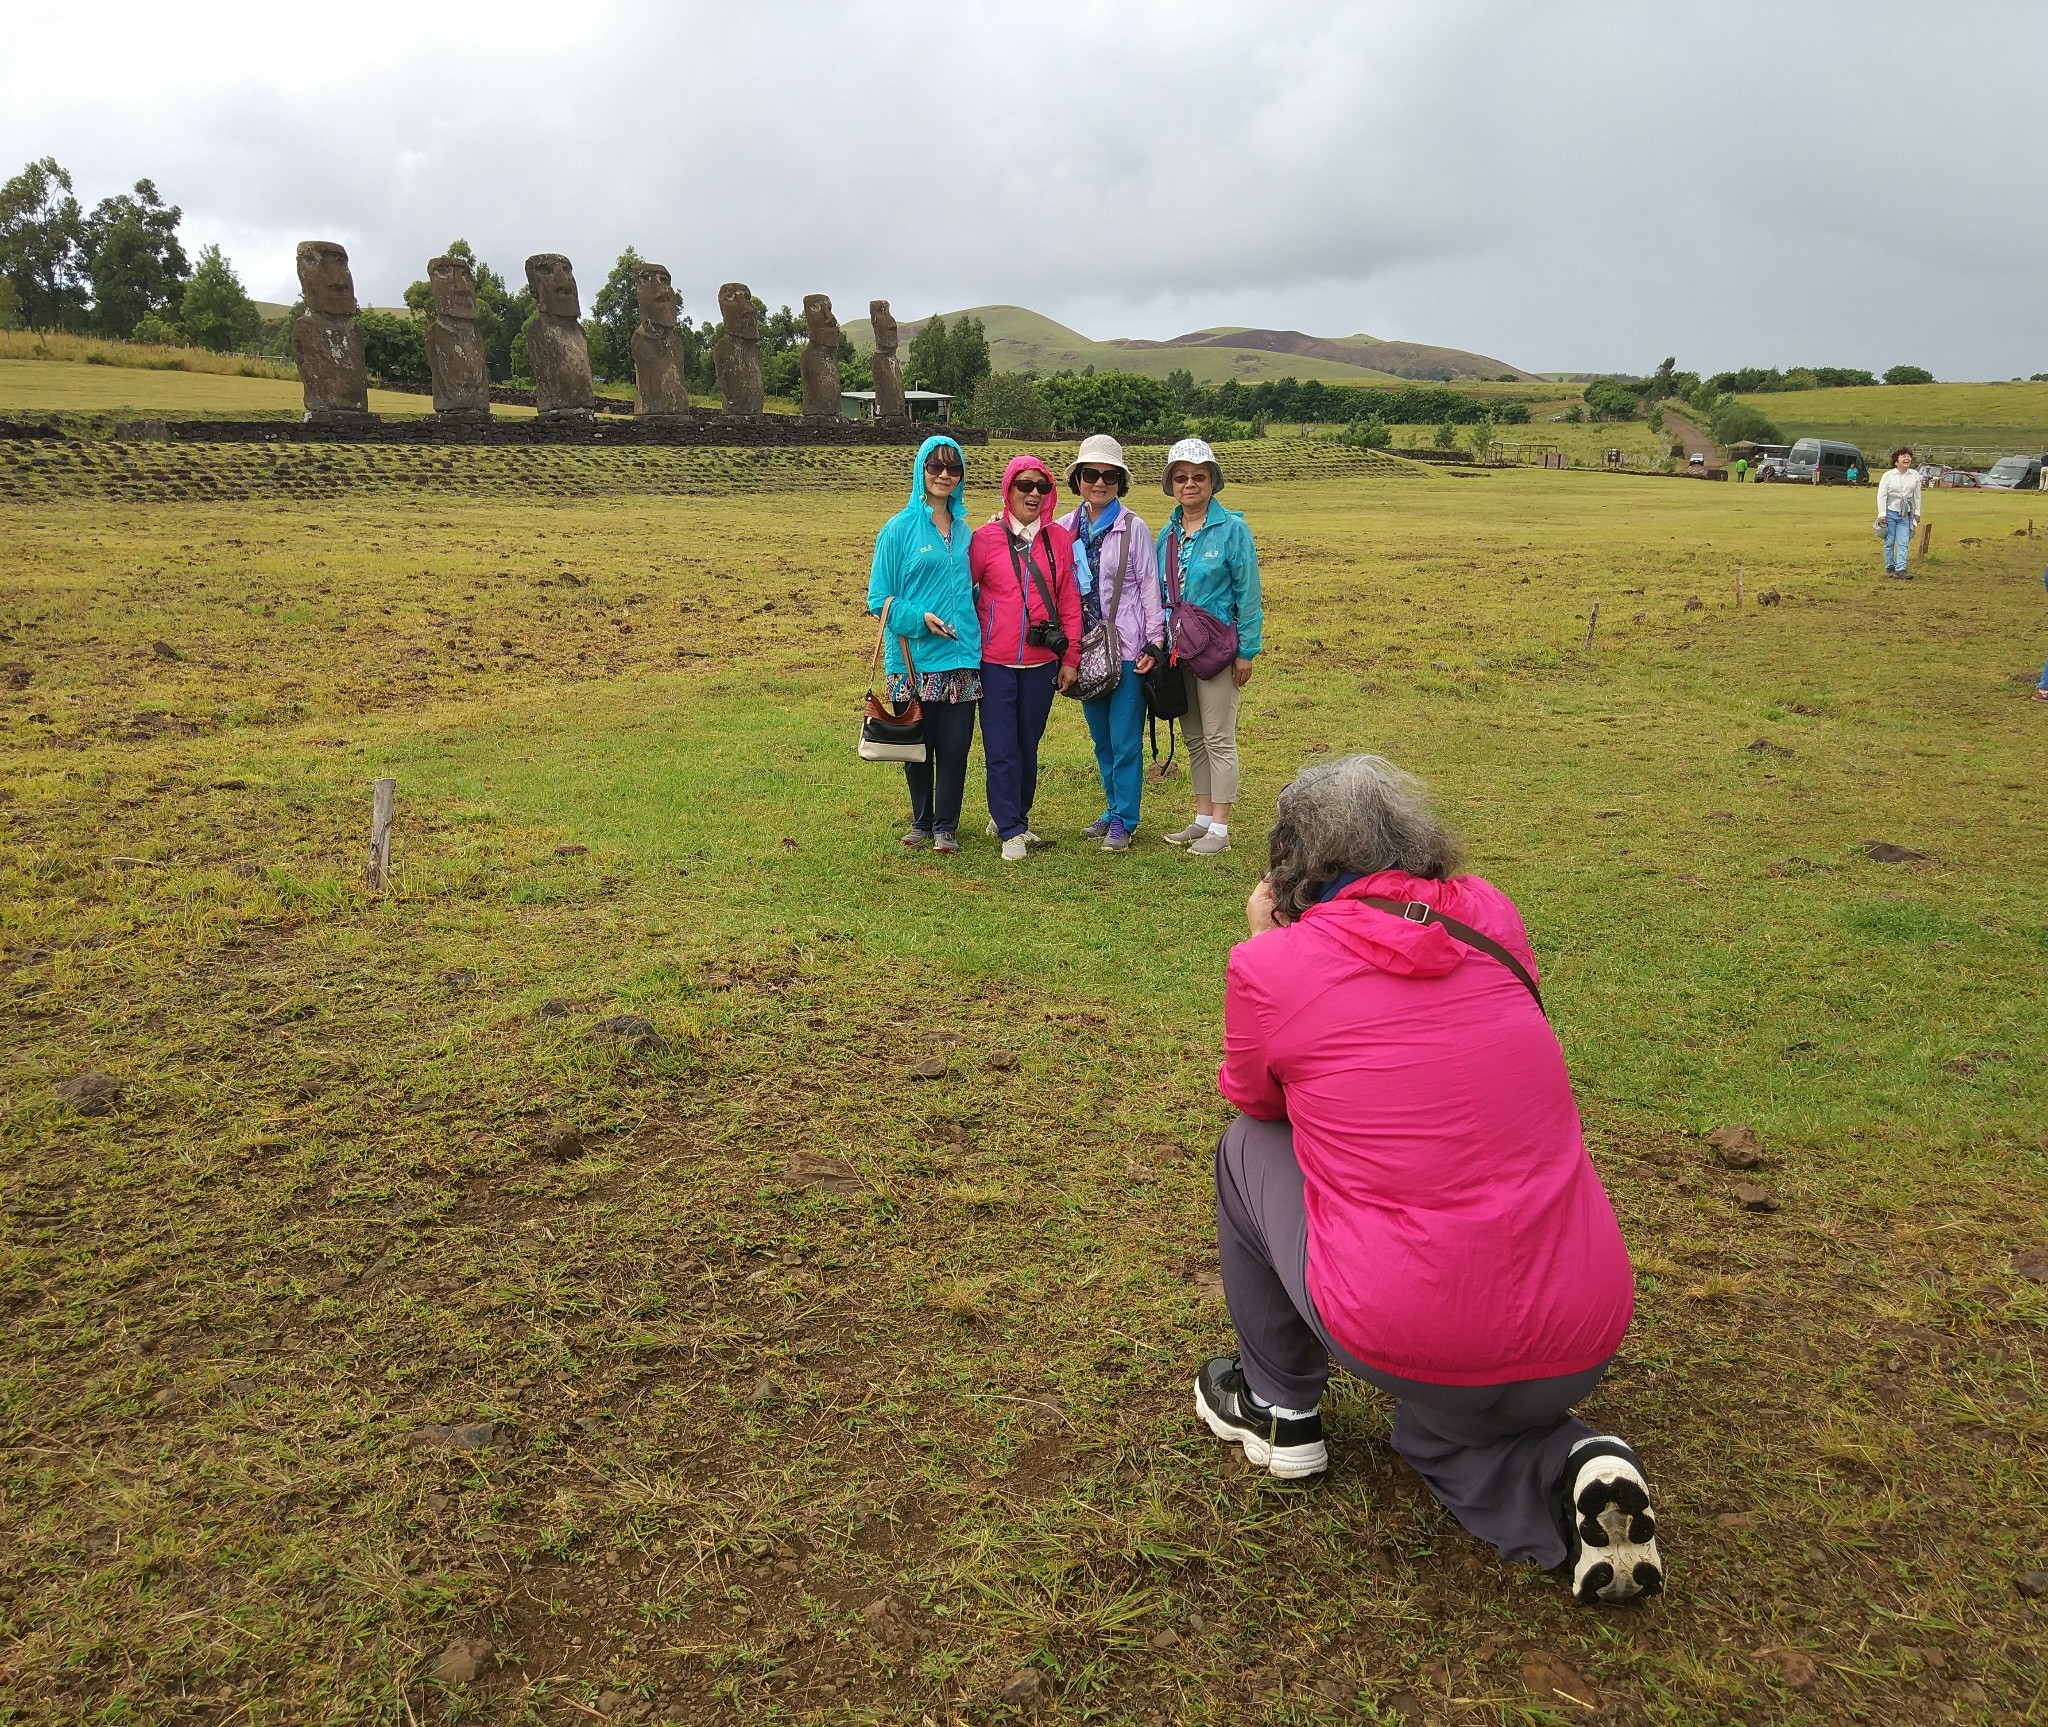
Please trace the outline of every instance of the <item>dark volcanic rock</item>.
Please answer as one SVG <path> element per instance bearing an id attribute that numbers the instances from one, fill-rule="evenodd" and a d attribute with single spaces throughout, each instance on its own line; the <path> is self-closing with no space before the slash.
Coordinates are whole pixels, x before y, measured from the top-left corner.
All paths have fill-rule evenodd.
<path id="1" fill-rule="evenodd" d="M 593 1042 L 623 1047 L 635 1054 L 659 1055 L 669 1053 L 670 1046 L 649 1021 L 637 1015 L 621 1014 L 608 1017 L 592 1026 L 588 1035 Z"/>
<path id="2" fill-rule="evenodd" d="M 126 1091 L 125 1083 L 97 1070 L 87 1069 L 57 1084 L 55 1089 L 58 1099 L 84 1115 L 97 1117 L 108 1114 Z"/>

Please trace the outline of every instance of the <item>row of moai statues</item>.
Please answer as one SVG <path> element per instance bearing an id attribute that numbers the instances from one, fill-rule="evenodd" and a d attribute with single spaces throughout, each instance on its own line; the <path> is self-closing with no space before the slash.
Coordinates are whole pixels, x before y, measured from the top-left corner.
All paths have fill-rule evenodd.
<path id="1" fill-rule="evenodd" d="M 335 425 L 370 423 L 364 345 L 355 321 L 358 309 L 346 250 L 333 242 L 303 242 L 297 248 L 297 268 L 307 310 L 293 325 L 290 345 L 303 382 L 307 423 Z M 525 268 L 538 313 L 526 333 L 537 411 L 543 421 L 588 423 L 597 401 L 571 261 L 556 253 L 528 257 Z M 486 346 L 477 328 L 478 301 L 470 263 L 459 256 L 441 256 L 427 266 L 434 313 L 425 333 L 436 417 L 452 424 L 484 424 L 491 414 Z M 693 419 L 678 323 L 680 302 L 667 267 L 643 262 L 634 270 L 639 319 L 632 338 L 636 419 L 651 425 L 681 425 Z M 756 305 L 746 284 L 729 282 L 718 290 L 723 330 L 712 352 L 726 419 L 754 420 L 764 413 L 764 379 Z M 806 345 L 801 362 L 803 416 L 814 421 L 839 418 L 841 332 L 827 295 L 805 296 Z M 876 344 L 873 362 L 877 418 L 902 421 L 907 415 L 897 351 L 898 329 L 886 300 L 869 304 Z"/>

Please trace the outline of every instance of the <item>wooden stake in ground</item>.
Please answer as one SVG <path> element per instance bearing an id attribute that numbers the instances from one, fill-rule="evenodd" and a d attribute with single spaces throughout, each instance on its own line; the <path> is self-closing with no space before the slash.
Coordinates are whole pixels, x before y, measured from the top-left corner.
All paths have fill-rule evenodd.
<path id="1" fill-rule="evenodd" d="M 1736 566 L 1735 573 L 1734 591 L 1736 609 L 1740 609 L 1742 601 L 1743 571 L 1741 566 Z"/>
<path id="2" fill-rule="evenodd" d="M 1588 626 L 1584 643 L 1584 651 L 1590 651 L 1599 613 L 1599 602 L 1595 600 L 1592 604 L 1588 620 Z"/>
<path id="3" fill-rule="evenodd" d="M 1931 521 L 1923 521 L 1919 556 L 1924 560 L 1928 555 L 1931 538 L 1932 525 Z"/>
<path id="4" fill-rule="evenodd" d="M 373 822 L 366 871 L 368 885 L 374 890 L 382 890 L 388 884 L 390 869 L 390 842 L 395 810 L 395 778 L 378 778 L 373 785 Z"/>

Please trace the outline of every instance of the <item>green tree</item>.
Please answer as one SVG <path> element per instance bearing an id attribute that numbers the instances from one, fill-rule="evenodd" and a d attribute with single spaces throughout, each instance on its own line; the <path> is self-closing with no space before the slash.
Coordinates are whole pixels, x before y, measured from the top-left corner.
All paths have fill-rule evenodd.
<path id="1" fill-rule="evenodd" d="M 917 328 L 904 359 L 903 371 L 905 387 L 926 390 L 945 391 L 947 385 L 950 352 L 947 327 L 942 316 L 935 316 Z"/>
<path id="2" fill-rule="evenodd" d="M 20 328 L 22 323 L 19 296 L 11 280 L 0 274 L 0 330 L 15 330 Z"/>
<path id="3" fill-rule="evenodd" d="M 1448 451 L 1455 448 L 1457 441 L 1457 429 L 1452 421 L 1446 420 L 1437 427 L 1434 440 L 1436 449 Z"/>
<path id="4" fill-rule="evenodd" d="M 184 332 L 174 322 L 154 313 L 148 313 L 138 320 L 128 339 L 143 345 L 172 346 L 185 345 Z"/>
<path id="5" fill-rule="evenodd" d="M 179 207 L 164 205 L 150 179 L 136 181 L 132 194 L 103 198 L 86 222 L 83 246 L 93 298 L 91 325 L 102 334 L 126 339 L 146 316 L 162 316 L 179 305 L 191 270 L 177 233 L 182 213 Z"/>
<path id="6" fill-rule="evenodd" d="M 594 374 L 606 380 L 631 379 L 634 375 L 631 340 L 639 319 L 635 270 L 644 261 L 632 246 L 625 247 L 592 302 L 592 315 L 584 324 Z"/>
<path id="7" fill-rule="evenodd" d="M 84 322 L 88 293 L 81 255 L 86 228 L 70 175 L 51 156 L 28 163 L 20 173 L 0 186 L 0 272 L 14 287 L 19 317 L 30 329 L 41 330 L 75 327 Z"/>
<path id="8" fill-rule="evenodd" d="M 1168 372 L 1165 382 L 1175 406 L 1185 413 L 1192 411 L 1197 403 L 1197 387 L 1191 372 L 1185 368 L 1176 368 Z"/>
<path id="9" fill-rule="evenodd" d="M 1593 380 L 1585 387 L 1584 398 L 1587 409 L 1594 419 L 1633 419 L 1640 408 L 1640 398 L 1633 389 L 1614 378 L 1600 377 Z"/>
<path id="10" fill-rule="evenodd" d="M 1483 462 L 1490 456 L 1496 441 L 1495 424 L 1491 417 L 1483 417 L 1472 425 L 1469 436 L 1475 460 Z"/>
<path id="11" fill-rule="evenodd" d="M 1349 423 L 1339 435 L 1340 441 L 1366 449 L 1386 449 L 1392 447 L 1394 430 L 1384 421 L 1379 419 L 1364 419 Z"/>
<path id="12" fill-rule="evenodd" d="M 966 424 L 1018 435 L 1036 435 L 1051 431 L 1049 416 L 1036 379 L 1028 372 L 990 374 L 976 385 L 959 416 Z"/>
<path id="13" fill-rule="evenodd" d="M 983 323 L 979 318 L 964 315 L 956 321 L 947 338 L 948 382 L 944 387 L 957 397 L 969 397 L 981 381 L 991 375 L 992 366 L 990 350 Z"/>
<path id="14" fill-rule="evenodd" d="M 1716 443 L 1726 448 L 1738 442 L 1777 443 L 1784 441 L 1780 429 L 1758 409 L 1730 398 L 1724 401 L 1711 417 L 1710 429 Z"/>
<path id="15" fill-rule="evenodd" d="M 357 326 L 364 340 L 366 369 L 377 378 L 386 382 L 427 384 L 431 376 L 425 341 L 425 320 L 411 312 L 366 309 L 358 313 Z"/>
<path id="16" fill-rule="evenodd" d="M 225 259 L 218 244 L 204 247 L 181 299 L 180 321 L 191 344 L 222 352 L 233 351 L 254 342 L 261 330 L 261 317 L 230 262 Z"/>
<path id="17" fill-rule="evenodd" d="M 1933 374 L 1925 368 L 1913 365 L 1899 365 L 1889 368 L 1883 375 L 1883 382 L 1888 385 L 1926 384 L 1935 382 Z"/>

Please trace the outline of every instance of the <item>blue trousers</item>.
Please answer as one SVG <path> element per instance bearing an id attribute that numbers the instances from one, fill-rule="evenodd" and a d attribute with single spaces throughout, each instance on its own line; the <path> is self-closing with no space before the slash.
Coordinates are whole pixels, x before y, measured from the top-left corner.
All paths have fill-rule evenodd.
<path id="1" fill-rule="evenodd" d="M 1906 572 L 1913 529 L 1913 518 L 1894 511 L 1888 511 L 1885 520 L 1884 545 L 1886 570 L 1902 574 Z"/>
<path id="2" fill-rule="evenodd" d="M 1098 770 L 1107 800 L 1103 815 L 1120 821 L 1127 831 L 1135 832 L 1139 824 L 1143 779 L 1143 741 L 1145 718 L 1143 687 L 1132 660 L 1124 660 L 1119 684 L 1108 695 L 1083 701 L 1083 712 L 1093 743 Z"/>
<path id="3" fill-rule="evenodd" d="M 957 834 L 963 800 L 965 781 L 976 721 L 975 701 L 922 703 L 928 754 L 926 762 L 904 764 L 912 808 L 912 826 L 926 833 Z"/>
<path id="4" fill-rule="evenodd" d="M 981 714 L 988 806 L 1002 840 L 1020 836 L 1027 831 L 1038 780 L 1038 748 L 1050 714 L 1056 689 L 1057 663 L 1022 669 L 986 662 L 981 666 L 984 690 Z"/>

